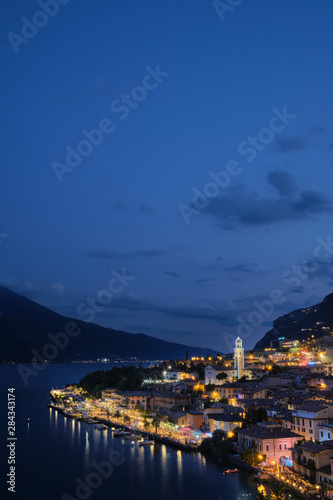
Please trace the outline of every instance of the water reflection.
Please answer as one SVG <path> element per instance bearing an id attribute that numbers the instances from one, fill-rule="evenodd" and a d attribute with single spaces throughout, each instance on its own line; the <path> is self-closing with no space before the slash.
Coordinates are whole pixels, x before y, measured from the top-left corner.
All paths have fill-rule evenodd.
<path id="1" fill-rule="evenodd" d="M 177 452 L 177 471 L 178 477 L 180 477 L 182 473 L 182 466 L 183 468 L 182 460 L 183 458 L 182 453 L 179 449 Z"/>

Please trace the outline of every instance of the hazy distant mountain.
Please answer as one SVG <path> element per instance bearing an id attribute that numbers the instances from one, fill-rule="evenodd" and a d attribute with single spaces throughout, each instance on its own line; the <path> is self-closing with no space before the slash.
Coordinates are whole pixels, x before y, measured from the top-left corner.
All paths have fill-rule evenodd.
<path id="1" fill-rule="evenodd" d="M 312 334 L 316 338 L 320 338 L 326 335 L 330 335 L 333 330 L 333 292 L 324 298 L 322 302 L 313 306 L 296 310 L 278 318 L 273 323 L 273 329 L 269 330 L 259 342 L 255 345 L 254 349 L 259 349 L 270 346 L 270 342 L 281 337 L 294 340 L 303 340 L 309 338 Z"/>
<path id="2" fill-rule="evenodd" d="M 95 324 L 63 316 L 5 288 L 0 286 L 0 360 L 30 360 L 34 357 L 31 350 L 35 349 L 41 355 L 47 344 L 51 344 L 45 357 L 50 360 L 55 353 L 54 362 L 107 358 L 111 359 L 136 357 L 142 360 L 184 358 L 187 350 L 190 356 L 204 356 L 210 353 L 217 354 L 214 350 L 198 348 L 165 341 L 141 333 L 136 334 L 105 328 Z M 69 328 L 70 322 L 74 322 L 77 326 L 73 328 L 73 333 L 80 331 L 76 336 L 68 337 L 68 345 L 62 348 L 54 347 L 55 341 L 50 339 L 49 334 L 57 334 Z"/>

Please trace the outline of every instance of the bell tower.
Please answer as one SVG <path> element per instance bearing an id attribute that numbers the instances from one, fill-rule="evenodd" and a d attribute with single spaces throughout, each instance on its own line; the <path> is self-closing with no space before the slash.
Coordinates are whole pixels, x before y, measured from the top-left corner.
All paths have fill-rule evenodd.
<path id="1" fill-rule="evenodd" d="M 244 350 L 242 347 L 242 340 L 238 336 L 235 342 L 234 355 L 234 367 L 236 371 L 237 369 L 237 379 L 241 378 L 244 374 L 244 367 L 245 369 L 244 362 Z"/>

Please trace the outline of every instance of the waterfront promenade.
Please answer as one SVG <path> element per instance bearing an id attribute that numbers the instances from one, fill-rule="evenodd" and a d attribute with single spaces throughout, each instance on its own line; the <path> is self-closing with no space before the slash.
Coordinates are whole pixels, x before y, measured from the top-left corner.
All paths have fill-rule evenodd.
<path id="1" fill-rule="evenodd" d="M 103 417 L 91 414 L 89 418 L 93 418 L 97 423 L 105 425 L 111 428 L 120 429 L 126 430 L 131 432 L 136 435 L 140 435 L 145 438 L 153 439 L 162 443 L 174 446 L 181 449 L 190 451 L 191 450 L 196 450 L 200 447 L 200 443 L 189 443 L 185 442 L 186 437 L 183 440 L 175 438 L 170 437 L 158 432 L 148 431 L 136 428 L 123 422 L 116 421 L 109 417 Z M 53 404 L 49 404 L 48 407 L 63 414 L 66 418 L 76 418 L 82 421 L 87 420 L 81 417 L 69 414 L 65 409 L 59 406 Z"/>

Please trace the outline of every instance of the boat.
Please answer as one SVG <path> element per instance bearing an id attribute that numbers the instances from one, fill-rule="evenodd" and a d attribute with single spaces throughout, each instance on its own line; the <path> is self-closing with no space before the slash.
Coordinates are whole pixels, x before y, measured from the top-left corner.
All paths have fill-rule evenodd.
<path id="1" fill-rule="evenodd" d="M 127 440 L 137 440 L 141 439 L 141 436 L 132 434 L 133 435 L 126 435 L 125 438 Z"/>
<path id="2" fill-rule="evenodd" d="M 107 430 L 108 427 L 104 425 L 100 425 L 95 427 L 97 428 L 95 429 L 100 430 Z"/>
<path id="3" fill-rule="evenodd" d="M 68 412 L 63 412 L 64 416 L 66 416 L 68 418 L 74 418 L 76 417 L 72 414 Z"/>
<path id="4" fill-rule="evenodd" d="M 115 431 L 114 433 L 114 437 L 124 437 L 129 435 L 129 432 L 125 431 Z"/>
<path id="5" fill-rule="evenodd" d="M 228 469 L 224 471 L 223 472 L 224 475 L 228 475 L 230 474 L 237 473 L 238 471 L 238 469 L 236 468 L 234 469 Z"/>
<path id="6" fill-rule="evenodd" d="M 141 446 L 149 445 L 153 445 L 154 444 L 154 440 L 142 440 L 144 441 L 140 441 L 138 444 Z"/>
<path id="7" fill-rule="evenodd" d="M 95 420 L 91 419 L 87 419 L 86 422 L 88 424 L 97 424 L 99 423 Z"/>

